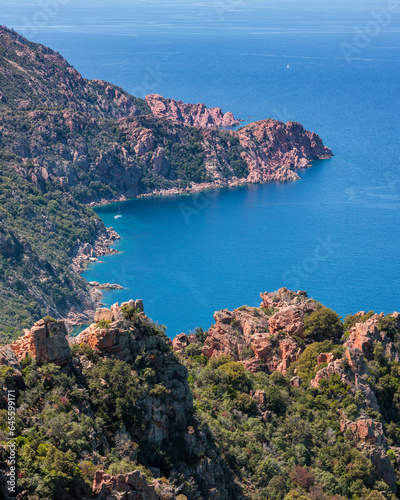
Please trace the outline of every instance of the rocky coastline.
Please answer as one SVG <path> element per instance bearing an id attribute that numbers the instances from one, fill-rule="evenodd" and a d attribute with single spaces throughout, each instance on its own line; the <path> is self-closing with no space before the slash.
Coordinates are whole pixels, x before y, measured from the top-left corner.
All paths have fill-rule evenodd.
<path id="1" fill-rule="evenodd" d="M 120 239 L 120 237 L 113 228 L 103 228 L 97 236 L 93 244 L 88 243 L 78 244 L 76 252 L 72 260 L 71 266 L 73 271 L 77 274 L 81 274 L 86 268 L 91 263 L 99 262 L 99 257 L 106 255 L 118 254 L 118 250 L 111 248 L 112 244 L 116 241 Z M 74 327 L 86 324 L 93 320 L 94 315 L 97 308 L 101 303 L 103 296 L 102 290 L 123 289 L 121 285 L 108 283 L 102 284 L 95 282 L 91 283 L 87 281 L 87 293 L 82 298 L 80 306 L 75 306 L 71 307 L 64 319 L 68 331 L 71 332 Z"/>

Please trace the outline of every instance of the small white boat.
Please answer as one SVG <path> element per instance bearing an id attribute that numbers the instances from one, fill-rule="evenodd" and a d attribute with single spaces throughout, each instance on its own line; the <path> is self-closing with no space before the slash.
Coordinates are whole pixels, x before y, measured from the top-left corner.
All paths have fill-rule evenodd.
<path id="1" fill-rule="evenodd" d="M 289 69 L 290 68 L 289 63 L 286 68 L 287 69 Z"/>
<path id="2" fill-rule="evenodd" d="M 122 218 L 122 215 L 120 209 L 118 210 L 118 214 L 113 217 L 116 219 Z"/>

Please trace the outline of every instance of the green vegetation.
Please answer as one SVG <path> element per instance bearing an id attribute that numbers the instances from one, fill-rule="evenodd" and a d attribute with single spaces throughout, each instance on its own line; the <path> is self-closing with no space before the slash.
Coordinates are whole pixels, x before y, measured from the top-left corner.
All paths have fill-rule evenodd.
<path id="1" fill-rule="evenodd" d="M 339 315 L 332 310 L 324 306 L 322 306 L 308 316 L 305 317 L 304 323 L 305 331 L 304 333 L 305 337 L 311 337 L 316 340 L 333 339 L 341 338 L 343 331 L 343 326 Z"/>
<path id="2" fill-rule="evenodd" d="M 100 329 L 108 329 L 111 323 L 111 321 L 107 321 L 104 319 L 100 319 L 102 320 L 98 321 L 97 326 Z"/>
<path id="3" fill-rule="evenodd" d="M 372 462 L 346 440 L 340 431 L 338 408 L 345 410 L 355 400 L 338 380 L 333 379 L 316 390 L 306 385 L 301 389 L 291 389 L 287 378 L 282 375 L 244 372 L 235 368 L 236 362 L 220 363 L 217 358 L 212 358 L 204 368 L 189 357 L 189 380 L 195 399 L 196 413 L 210 428 L 230 467 L 241 479 L 243 485 L 252 485 L 258 493 L 251 498 L 270 499 L 305 498 L 309 499 L 347 498 L 355 499 L 367 496 L 375 486 L 381 488 Z M 260 411 L 268 413 L 266 419 L 257 418 L 259 411 L 254 399 L 249 396 L 249 390 L 262 389 L 266 392 L 265 402 Z M 300 365 L 306 365 L 305 361 L 313 354 L 335 348 L 330 342 L 313 344 Z"/>
<path id="4" fill-rule="evenodd" d="M 45 316 L 44 321 L 51 321 L 50 316 L 46 316 L 48 312 L 59 315 L 67 312 L 72 305 L 79 306 L 83 294 L 88 295 L 88 284 L 71 270 L 71 260 L 79 242 L 93 244 L 103 225 L 101 221 L 93 211 L 77 203 L 57 189 L 43 193 L 0 159 L 0 296 L 2 303 L 0 314 L 0 337 L 7 341 L 21 333 L 23 328 L 30 328 L 35 321 Z M 14 158 L 15 164 L 22 168 L 21 159 Z"/>
<path id="5" fill-rule="evenodd" d="M 307 346 L 296 362 L 291 365 L 290 370 L 292 374 L 296 369 L 296 374 L 303 380 L 307 381 L 314 377 L 317 370 L 316 369 L 318 355 L 322 353 L 330 353 L 339 347 L 328 340 L 326 340 L 322 342 L 317 342 Z M 319 370 L 322 367 L 318 367 Z"/>
<path id="6" fill-rule="evenodd" d="M 366 321 L 371 318 L 374 314 L 374 311 L 369 311 L 368 313 L 361 315 L 349 315 L 345 318 L 344 323 L 344 327 L 347 331 L 348 330 L 357 323 L 361 323 Z"/>
<path id="7" fill-rule="evenodd" d="M 137 334 L 148 340 L 142 345 L 141 353 L 132 364 L 119 360 L 104 359 L 84 344 L 74 346 L 73 351 L 74 366 L 80 369 L 68 367 L 63 369 L 51 363 L 40 367 L 30 358 L 23 366 L 23 381 L 18 386 L 17 416 L 16 423 L 19 474 L 18 483 L 19 488 L 29 493 L 29 497 L 50 500 L 67 495 L 71 498 L 90 497 L 94 473 L 99 468 L 111 474 L 127 473 L 136 470 L 142 471 L 150 482 L 154 479 L 146 465 L 160 465 L 166 474 L 169 467 L 178 460 L 178 454 L 185 458 L 185 451 L 180 448 L 174 449 L 174 443 L 165 443 L 157 449 L 157 459 L 153 456 L 156 449 L 147 445 L 151 422 L 148 417 L 148 400 L 150 396 L 153 404 L 164 408 L 170 405 L 170 393 L 152 367 L 167 363 L 171 372 L 171 377 L 178 379 L 173 370 L 186 371 L 175 359 L 156 327 L 152 327 L 148 320 L 142 318 L 140 322 L 136 322 Z M 0 408 L 0 444 L 6 443 L 8 428 L 7 411 Z M 14 372 L 12 367 L 1 366 L 0 382 L 12 383 Z M 89 366 L 82 370 L 82 365 Z"/>
<path id="8" fill-rule="evenodd" d="M 73 367 L 62 369 L 52 364 L 38 367 L 32 358 L 26 358 L 22 366 L 23 382 L 18 385 L 17 439 L 21 477 L 20 487 L 46 500 L 57 497 L 63 491 L 88 497 L 94 471 L 100 468 L 113 475 L 139 469 L 152 482 L 151 467 L 159 467 L 167 485 L 183 486 L 180 494 L 189 498 L 198 498 L 202 481 L 193 471 L 212 456 L 212 467 L 223 466 L 224 474 L 235 486 L 230 498 L 240 498 L 238 490 L 251 499 L 363 500 L 376 499 L 384 492 L 386 500 L 398 498 L 378 476 L 376 467 L 367 453 L 357 448 L 351 431 L 341 432 L 341 421 L 366 417 L 382 423 L 390 446 L 387 455 L 398 474 L 396 450 L 400 445 L 400 364 L 386 356 L 382 344 L 376 343 L 369 359 L 365 358 L 369 387 L 374 390 L 382 413 L 378 413 L 363 392 L 344 382 L 338 373 L 320 381 L 317 389 L 309 385 L 320 353 L 333 353 L 338 360 L 343 357 L 343 346 L 330 340 L 309 343 L 287 374 L 246 371 L 241 363 L 226 355 L 209 359 L 199 355 L 206 336 L 201 329 L 194 330 L 197 340 L 196 349 L 186 349 L 181 359 L 168 347 L 163 329 L 127 305 L 124 310 L 136 340 L 131 361 L 105 359 L 85 344 L 73 345 Z M 389 316 L 381 319 L 381 326 L 391 333 L 394 344 L 399 342 L 400 334 L 397 323 Z M 160 422 L 168 430 L 169 440 L 148 442 Z M 3 366 L 0 375 L 3 383 L 14 384 L 14 368 Z M 0 413 L 0 441 L 7 438 L 7 413 L 4 408 Z M 303 381 L 299 388 L 292 387 L 290 381 L 294 369 Z M 176 416 L 183 411 L 187 419 L 186 425 L 175 427 Z M 183 406 L 182 399 L 189 387 L 193 397 L 193 409 L 189 398 Z"/>

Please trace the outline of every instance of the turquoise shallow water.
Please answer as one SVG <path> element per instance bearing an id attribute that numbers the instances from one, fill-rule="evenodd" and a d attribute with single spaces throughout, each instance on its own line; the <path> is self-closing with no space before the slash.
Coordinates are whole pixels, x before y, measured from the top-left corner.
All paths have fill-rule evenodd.
<path id="1" fill-rule="evenodd" d="M 138 95 L 154 92 L 192 102 L 204 101 L 209 106 L 217 105 L 241 118 L 260 119 L 268 117 L 300 121 L 306 128 L 317 131 L 336 156 L 301 173 L 301 182 L 246 187 L 193 196 L 136 200 L 97 209 L 100 216 L 123 237 L 115 246 L 123 253 L 103 258 L 104 264 L 94 264 L 84 274 L 88 280 L 119 282 L 127 289 L 106 293 L 104 303 L 142 297 L 149 317 L 167 325 L 170 336 L 201 326 L 208 329 L 215 309 L 259 304 L 259 293 L 284 286 L 309 290 L 309 294 L 344 315 L 362 309 L 388 312 L 400 309 L 399 290 L 400 157 L 399 150 L 400 14 L 393 14 L 385 26 L 379 24 L 376 33 L 355 46 L 357 33 L 364 33 L 386 6 L 385 1 L 314 3 L 225 1 L 217 2 L 223 12 L 215 10 L 216 3 L 203 1 L 161 6 L 156 2 L 104 2 L 101 8 L 88 1 L 83 8 L 73 1 L 63 4 L 58 13 L 29 37 L 59 50 L 85 77 L 107 79 Z M 37 8 L 5 2 L 2 23 L 20 29 L 34 18 Z M 352 47 L 352 60 L 346 60 L 343 46 Z M 113 219 L 120 206 L 123 218 Z"/>

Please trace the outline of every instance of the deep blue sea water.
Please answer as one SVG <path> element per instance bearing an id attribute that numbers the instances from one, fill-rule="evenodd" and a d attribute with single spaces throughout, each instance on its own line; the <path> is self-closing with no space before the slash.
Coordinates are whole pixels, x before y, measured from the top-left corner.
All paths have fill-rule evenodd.
<path id="1" fill-rule="evenodd" d="M 88 280 L 118 282 L 127 289 L 105 293 L 105 304 L 142 297 L 148 316 L 168 326 L 169 336 L 201 326 L 208 329 L 215 309 L 259 304 L 259 293 L 284 287 L 308 290 L 309 294 L 343 315 L 363 309 L 389 312 L 400 308 L 399 224 L 400 220 L 400 12 L 389 13 L 387 1 L 346 2 L 207 0 L 192 2 L 123 1 L 85 2 L 54 0 L 53 12 L 37 2 L 4 1 L 0 22 L 61 52 L 85 77 L 106 79 L 141 97 L 150 92 L 230 110 L 238 117 L 251 120 L 273 117 L 283 121 L 294 120 L 317 132 L 336 155 L 302 173 L 300 182 L 229 189 L 193 196 L 134 200 L 97 209 L 99 215 L 123 237 L 115 246 L 122 252 L 90 267 L 84 274 Z M 120 207 L 123 218 L 113 219 Z"/>

